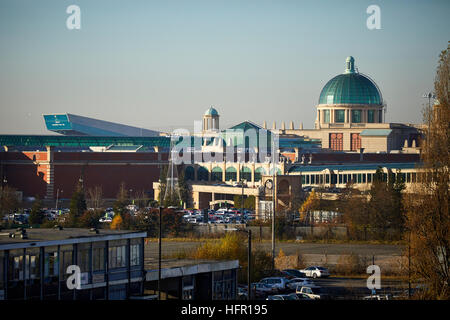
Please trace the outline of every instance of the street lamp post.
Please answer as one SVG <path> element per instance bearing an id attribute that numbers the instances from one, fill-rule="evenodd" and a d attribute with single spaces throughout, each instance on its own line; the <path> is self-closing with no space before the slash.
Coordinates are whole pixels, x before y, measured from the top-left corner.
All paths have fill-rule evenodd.
<path id="1" fill-rule="evenodd" d="M 60 189 L 57 189 L 56 201 L 55 208 L 57 212 L 58 209 L 59 197 Z M 63 193 L 63 190 L 61 190 L 61 193 Z"/>
<path id="2" fill-rule="evenodd" d="M 428 140 L 430 130 L 431 122 L 431 112 L 430 114 L 431 106 L 431 99 L 435 99 L 436 98 L 434 93 L 430 92 L 429 93 L 423 94 L 423 96 L 421 97 L 428 99 L 428 108 L 427 112 L 428 122 L 428 129 L 426 140 L 428 146 L 429 138 Z"/>
<path id="3" fill-rule="evenodd" d="M 163 208 L 161 207 L 159 207 L 159 232 L 158 251 L 158 300 L 161 300 L 161 262 L 162 244 L 162 212 Z"/>

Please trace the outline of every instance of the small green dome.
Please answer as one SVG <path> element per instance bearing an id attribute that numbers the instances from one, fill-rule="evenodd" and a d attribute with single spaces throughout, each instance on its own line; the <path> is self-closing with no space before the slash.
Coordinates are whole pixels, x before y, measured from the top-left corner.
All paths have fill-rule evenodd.
<path id="1" fill-rule="evenodd" d="M 204 115 L 217 116 L 219 115 L 216 109 L 211 106 L 210 107 L 207 111 L 206 109 L 206 113 L 205 111 Z"/>
<path id="2" fill-rule="evenodd" d="M 354 58 L 349 56 L 346 60 L 346 68 L 345 72 L 329 80 L 320 93 L 319 104 L 353 104 L 382 105 L 383 103 L 381 92 L 373 81 L 367 77 L 355 71 L 354 62 Z"/>

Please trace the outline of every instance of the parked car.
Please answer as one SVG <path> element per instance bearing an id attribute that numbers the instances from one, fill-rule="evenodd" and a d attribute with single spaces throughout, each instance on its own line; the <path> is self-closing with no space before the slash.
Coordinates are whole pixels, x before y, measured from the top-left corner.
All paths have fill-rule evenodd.
<path id="1" fill-rule="evenodd" d="M 297 278 L 306 278 L 306 274 L 298 270 L 294 269 L 286 269 L 282 270 L 283 273 L 289 275 L 290 277 Z"/>
<path id="2" fill-rule="evenodd" d="M 112 218 L 108 216 L 109 217 L 101 217 L 99 220 L 100 223 L 110 223 L 112 222 Z"/>
<path id="3" fill-rule="evenodd" d="M 317 286 L 298 286 L 296 289 L 296 294 L 303 294 L 307 296 L 311 299 L 324 299 L 328 298 L 328 296 L 323 289 Z"/>
<path id="4" fill-rule="evenodd" d="M 330 276 L 329 270 L 325 268 L 317 266 L 311 266 L 310 267 L 298 271 L 305 273 L 304 274 L 308 277 L 317 278 L 326 277 Z"/>
<path id="5" fill-rule="evenodd" d="M 269 296 L 265 299 L 268 300 L 298 300 L 297 296 L 294 294 L 283 294 L 279 295 L 275 295 Z"/>
<path id="6" fill-rule="evenodd" d="M 314 286 L 314 284 L 310 279 L 306 278 L 292 278 L 294 279 L 290 279 L 287 284 L 287 287 L 293 290 L 297 290 L 295 289 L 299 286 Z"/>
<path id="7" fill-rule="evenodd" d="M 299 301 L 300 300 L 314 300 L 310 298 L 307 294 L 301 293 L 296 293 L 296 295 Z"/>
<path id="8" fill-rule="evenodd" d="M 273 287 L 269 285 L 264 283 L 259 282 L 257 283 L 252 283 L 252 290 L 257 291 L 259 291 L 265 294 L 274 294 L 276 291 L 277 290 Z"/>
<path id="9" fill-rule="evenodd" d="M 289 280 L 283 277 L 269 277 L 267 278 L 262 278 L 264 279 L 260 280 L 260 283 L 266 284 L 273 288 L 274 288 L 278 291 L 282 291 L 286 289 L 286 285 L 288 281 Z"/>
<path id="10" fill-rule="evenodd" d="M 376 295 L 371 295 L 363 297 L 363 300 L 392 300 L 393 298 L 391 294 L 374 294 Z"/>

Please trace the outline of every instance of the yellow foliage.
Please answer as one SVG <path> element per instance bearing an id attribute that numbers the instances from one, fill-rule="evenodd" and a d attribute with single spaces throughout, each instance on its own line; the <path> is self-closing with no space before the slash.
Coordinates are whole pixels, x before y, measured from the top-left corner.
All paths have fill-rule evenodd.
<path id="1" fill-rule="evenodd" d="M 312 191 L 308 197 L 299 210 L 300 213 L 303 213 L 315 210 L 319 205 L 319 199 L 315 191 Z"/>
<path id="2" fill-rule="evenodd" d="M 123 220 L 120 214 L 116 214 L 113 218 L 110 227 L 110 229 L 115 230 L 120 230 L 121 226 L 123 222 Z"/>
<path id="3" fill-rule="evenodd" d="M 283 250 L 281 249 L 280 248 L 278 256 L 279 258 L 284 257 L 286 256 Z"/>

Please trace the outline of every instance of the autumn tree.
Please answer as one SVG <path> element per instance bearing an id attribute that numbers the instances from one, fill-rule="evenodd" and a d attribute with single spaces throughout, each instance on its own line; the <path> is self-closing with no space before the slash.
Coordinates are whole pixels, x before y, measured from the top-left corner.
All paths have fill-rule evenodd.
<path id="1" fill-rule="evenodd" d="M 121 230 L 122 228 L 123 220 L 121 216 L 121 214 L 117 213 L 113 218 L 111 223 L 110 225 L 110 229 L 113 230 Z"/>
<path id="2" fill-rule="evenodd" d="M 70 203 L 70 207 L 69 218 L 66 224 L 66 226 L 74 227 L 78 226 L 78 221 L 79 219 L 87 209 L 87 206 L 85 198 L 85 194 L 83 186 L 81 181 L 79 181 L 72 195 L 72 197 Z"/>
<path id="3" fill-rule="evenodd" d="M 37 196 L 33 204 L 29 217 L 29 224 L 32 225 L 39 225 L 43 223 L 44 219 L 44 215 L 42 212 L 42 203 L 39 197 Z"/>
<path id="4" fill-rule="evenodd" d="M 19 201 L 17 197 L 16 191 L 18 191 L 14 188 L 10 187 L 6 185 L 7 186 L 0 186 L 0 218 L 2 218 L 4 214 L 11 213 L 11 212 L 19 207 Z"/>
<path id="5" fill-rule="evenodd" d="M 116 214 L 122 214 L 126 212 L 126 206 L 130 203 L 128 191 L 124 182 L 123 181 L 120 185 L 119 190 L 116 197 L 116 200 L 113 205 L 113 209 Z"/>
<path id="6" fill-rule="evenodd" d="M 404 236 L 409 242 L 411 263 L 410 268 L 412 279 L 425 283 L 424 297 L 432 299 L 450 299 L 450 217 L 449 213 L 450 141 L 450 42 L 447 48 L 441 53 L 435 79 L 435 86 L 436 103 L 433 109 L 428 108 L 424 111 L 425 133 L 426 138 L 422 143 L 423 175 L 413 192 L 409 194 L 405 202 L 407 231 Z"/>
<path id="7" fill-rule="evenodd" d="M 311 224 L 313 223 L 313 211 L 319 209 L 320 205 L 320 199 L 318 194 L 313 190 L 309 195 L 305 201 L 303 203 L 299 210 L 300 216 L 300 221 L 307 222 Z"/>

